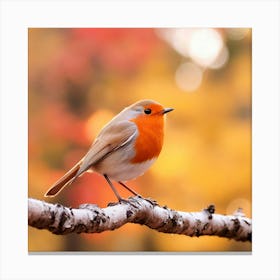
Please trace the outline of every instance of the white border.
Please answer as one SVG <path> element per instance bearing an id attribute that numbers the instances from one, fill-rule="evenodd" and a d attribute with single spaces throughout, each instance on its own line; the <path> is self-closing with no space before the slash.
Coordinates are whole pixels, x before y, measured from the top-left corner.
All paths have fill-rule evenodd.
<path id="1" fill-rule="evenodd" d="M 0 242 L 1 254 L 0 273 L 1 279 L 184 279 L 279 279 L 279 220 L 279 76 L 279 1 L 108 1 L 17 1 L 1 1 L 1 163 L 1 235 Z M 170 256 L 158 255 L 78 255 L 28 255 L 27 240 L 27 76 L 27 27 L 92 27 L 94 26 L 105 27 L 197 27 L 201 26 L 228 27 L 253 27 L 253 255 L 174 255 Z"/>

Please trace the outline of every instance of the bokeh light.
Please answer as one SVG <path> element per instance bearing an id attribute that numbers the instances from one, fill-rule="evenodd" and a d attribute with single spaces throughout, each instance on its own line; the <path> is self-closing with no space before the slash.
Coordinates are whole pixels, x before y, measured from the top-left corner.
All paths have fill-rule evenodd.
<path id="1" fill-rule="evenodd" d="M 225 46 L 223 46 L 223 47 L 214 61 L 215 62 L 212 62 L 210 66 L 209 67 L 209 68 L 214 69 L 218 69 L 224 66 L 227 62 L 229 58 L 229 52 L 227 47 Z"/>
<path id="2" fill-rule="evenodd" d="M 159 29 L 157 32 L 158 36 L 163 39 L 177 52 L 183 57 L 190 61 L 186 61 L 179 66 L 176 72 L 175 79 L 178 87 L 185 91 L 194 91 L 199 87 L 203 78 L 204 70 L 208 69 L 219 69 L 225 66 L 229 58 L 229 52 L 224 40 L 221 32 L 213 28 L 179 28 L 170 29 Z M 235 38 L 247 35 L 243 30 L 237 32 L 229 31 L 228 36 L 232 36 Z M 192 75 L 192 69 L 194 72 Z"/>
<path id="3" fill-rule="evenodd" d="M 244 39 L 246 35 L 250 32 L 250 29 L 248 28 L 228 28 L 227 30 L 226 28 L 227 35 L 229 39 L 234 40 L 240 40 Z"/>
<path id="4" fill-rule="evenodd" d="M 185 62 L 179 66 L 175 74 L 175 79 L 177 84 L 179 88 L 185 91 L 193 91 L 197 89 L 200 85 L 202 80 L 203 72 L 201 68 L 197 65 L 193 63 L 189 62 Z"/>
<path id="5" fill-rule="evenodd" d="M 90 140 L 94 139 L 99 132 L 105 124 L 111 120 L 114 116 L 112 112 L 108 110 L 102 109 L 100 109 L 93 113 L 88 119 L 86 125 L 86 130 L 89 141 Z"/>
<path id="6" fill-rule="evenodd" d="M 221 37 L 219 33 L 213 29 L 207 28 L 209 29 L 199 29 L 193 32 L 190 41 L 189 49 L 189 53 L 192 59 L 200 65 L 205 67 L 209 67 L 213 63 L 214 63 L 221 51 L 223 46 L 223 42 Z"/>

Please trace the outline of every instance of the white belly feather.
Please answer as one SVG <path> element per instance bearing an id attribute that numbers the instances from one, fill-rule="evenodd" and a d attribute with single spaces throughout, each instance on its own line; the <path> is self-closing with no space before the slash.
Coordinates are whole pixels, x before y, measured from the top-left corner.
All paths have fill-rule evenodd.
<path id="1" fill-rule="evenodd" d="M 110 178 L 116 181 L 128 181 L 134 179 L 139 176 L 143 175 L 155 161 L 155 159 L 151 159 L 141 163 L 130 163 L 129 166 L 126 164 L 120 164 L 114 168 L 111 169 L 107 174 Z"/>
<path id="2" fill-rule="evenodd" d="M 126 181 L 134 179 L 139 176 L 143 175 L 149 168 L 154 162 L 156 158 L 151 159 L 141 163 L 132 163 L 131 160 L 134 156 L 134 152 L 129 147 L 125 147 L 120 151 L 116 151 L 109 155 L 105 158 L 99 163 L 92 168 L 92 170 L 99 173 L 103 175 L 105 174 L 111 179 L 115 181 Z"/>

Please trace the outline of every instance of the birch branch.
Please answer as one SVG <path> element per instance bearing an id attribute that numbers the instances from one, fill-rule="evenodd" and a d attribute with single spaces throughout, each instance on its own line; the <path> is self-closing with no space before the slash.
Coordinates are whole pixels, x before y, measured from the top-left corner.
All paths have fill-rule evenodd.
<path id="1" fill-rule="evenodd" d="M 243 213 L 239 211 L 232 215 L 226 215 L 214 214 L 214 206 L 212 205 L 200 212 L 185 212 L 172 210 L 165 206 L 161 207 L 154 201 L 138 197 L 132 197 L 126 202 L 111 204 L 105 208 L 100 208 L 96 205 L 92 204 L 86 204 L 80 205 L 78 209 L 69 208 L 59 204 L 53 204 L 30 198 L 28 200 L 28 225 L 40 229 L 46 229 L 55 234 L 82 233 L 98 233 L 109 230 L 114 230 L 122 226 L 127 223 L 136 223 L 164 233 L 182 234 L 189 236 L 197 236 L 208 235 L 223 237 L 240 241 L 251 241 L 252 237 L 252 224 L 251 219 L 245 217 Z"/>

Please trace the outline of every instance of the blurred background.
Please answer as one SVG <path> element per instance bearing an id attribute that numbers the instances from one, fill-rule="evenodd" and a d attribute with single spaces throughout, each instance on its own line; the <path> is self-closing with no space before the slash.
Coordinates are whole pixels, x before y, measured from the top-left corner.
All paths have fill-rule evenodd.
<path id="1" fill-rule="evenodd" d="M 51 28 L 30 28 L 29 33 L 29 177 L 29 197 L 74 207 L 84 203 L 93 203 L 103 207 L 117 200 L 103 177 L 97 173 L 85 174 L 54 198 L 43 198 L 47 189 L 85 154 L 101 127 L 125 107 L 141 99 L 153 99 L 168 107 L 176 108 L 167 118 L 164 147 L 156 163 L 141 177 L 127 184 L 145 197 L 151 197 L 161 204 L 180 211 L 199 211 L 211 204 L 216 205 L 216 213 L 231 214 L 240 206 L 247 216 L 251 217 L 251 58 L 251 29 L 237 28 L 136 29 L 132 28 L 63 29 Z M 220 251 L 251 251 L 251 243 L 238 242 L 216 237 L 192 237 L 160 233 L 140 225 L 128 224 L 117 230 L 96 234 L 72 234 L 64 236 L 57 236 L 47 231 L 28 227 L 29 251 L 99 251 L 114 252 L 137 251 L 197 252 Z M 122 196 L 129 197 L 130 193 L 116 185 Z"/>

